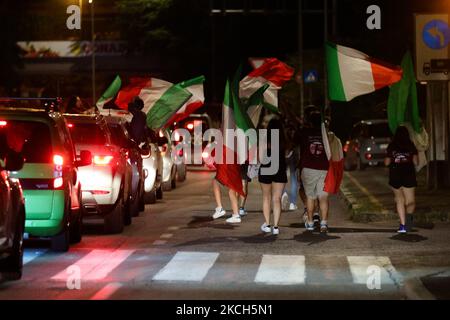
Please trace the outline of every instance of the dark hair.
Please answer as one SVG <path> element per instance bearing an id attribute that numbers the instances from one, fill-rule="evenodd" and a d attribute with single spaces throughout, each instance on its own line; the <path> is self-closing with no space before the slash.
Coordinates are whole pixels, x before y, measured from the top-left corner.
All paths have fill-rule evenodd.
<path id="1" fill-rule="evenodd" d="M 272 143 L 271 138 L 271 130 L 279 130 L 279 139 L 280 149 L 284 149 L 285 143 L 285 134 L 283 126 L 282 121 L 276 118 L 272 118 L 269 122 L 267 126 L 267 131 L 268 129 L 267 135 L 268 143 L 270 144 Z"/>
<path id="2" fill-rule="evenodd" d="M 309 119 L 308 119 L 313 128 L 317 129 L 321 127 L 322 120 L 322 116 L 320 112 L 313 112 L 309 115 Z"/>
<path id="3" fill-rule="evenodd" d="M 390 147 L 396 150 L 403 150 L 408 151 L 415 150 L 416 148 L 413 142 L 411 141 L 408 129 L 404 126 L 399 126 L 396 130 Z"/>

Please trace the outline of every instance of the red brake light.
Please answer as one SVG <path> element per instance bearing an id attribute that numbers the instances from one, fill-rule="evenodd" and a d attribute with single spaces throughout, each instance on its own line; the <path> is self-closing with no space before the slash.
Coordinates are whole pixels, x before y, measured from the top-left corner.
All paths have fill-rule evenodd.
<path id="1" fill-rule="evenodd" d="M 55 178 L 54 181 L 53 185 L 54 189 L 57 189 L 62 187 L 63 185 L 63 178 L 61 177 L 57 178 Z"/>
<path id="2" fill-rule="evenodd" d="M 188 123 L 186 126 L 187 129 L 189 130 L 193 130 L 194 128 L 194 124 L 192 123 Z"/>
<path id="3" fill-rule="evenodd" d="M 62 166 L 64 164 L 64 160 L 62 156 L 58 155 L 54 155 L 53 158 L 53 162 L 55 166 Z"/>
<path id="4" fill-rule="evenodd" d="M 7 125 L 7 121 L 5 121 L 1 120 L 0 123 L 0 127 L 3 127 Z"/>
<path id="5" fill-rule="evenodd" d="M 373 156 L 371 155 L 373 154 L 367 153 L 366 152 L 365 157 L 367 160 L 371 160 Z"/>
<path id="6" fill-rule="evenodd" d="M 70 123 L 68 123 L 67 126 L 69 128 L 73 128 L 74 126 L 74 124 Z"/>
<path id="7" fill-rule="evenodd" d="M 111 156 L 103 156 L 95 155 L 93 158 L 93 163 L 96 165 L 109 165 L 113 159 L 115 157 Z"/>

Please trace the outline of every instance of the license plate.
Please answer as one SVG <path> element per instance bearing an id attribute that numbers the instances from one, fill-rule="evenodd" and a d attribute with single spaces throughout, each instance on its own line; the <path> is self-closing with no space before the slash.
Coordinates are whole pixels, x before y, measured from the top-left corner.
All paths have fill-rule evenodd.
<path id="1" fill-rule="evenodd" d="M 380 148 L 383 150 L 387 149 L 388 145 L 389 144 L 382 144 L 381 143 Z"/>

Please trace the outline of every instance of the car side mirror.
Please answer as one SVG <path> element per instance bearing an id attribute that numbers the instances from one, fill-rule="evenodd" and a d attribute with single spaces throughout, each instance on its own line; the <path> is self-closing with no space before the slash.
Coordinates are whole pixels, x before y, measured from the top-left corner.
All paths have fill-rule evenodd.
<path id="1" fill-rule="evenodd" d="M 78 167 L 87 166 L 92 164 L 92 156 L 91 152 L 86 150 L 82 150 L 80 153 L 79 158 L 80 159 L 76 161 L 76 166 Z"/>
<path id="2" fill-rule="evenodd" d="M 11 151 L 9 152 L 8 152 L 4 160 L 5 165 L 5 169 L 9 171 L 18 171 L 22 169 L 24 165 L 24 159 L 21 153 L 13 152 L 15 151 Z"/>

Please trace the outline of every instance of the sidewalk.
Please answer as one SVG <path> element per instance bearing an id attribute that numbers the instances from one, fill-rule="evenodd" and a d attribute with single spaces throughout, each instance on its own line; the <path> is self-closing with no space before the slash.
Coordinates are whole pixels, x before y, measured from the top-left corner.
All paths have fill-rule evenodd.
<path id="1" fill-rule="evenodd" d="M 368 168 L 363 171 L 359 171 L 345 172 L 343 183 L 341 189 L 341 196 L 349 208 L 352 220 L 356 222 L 369 222 L 389 220 L 397 220 L 398 216 L 396 212 L 393 193 L 388 184 L 388 168 L 376 167 L 378 168 Z M 422 170 L 418 176 L 418 187 L 416 191 L 416 206 L 415 221 L 423 223 L 429 223 L 433 221 L 449 221 L 450 205 L 450 190 L 427 190 L 425 186 L 426 184 L 426 171 Z"/>

